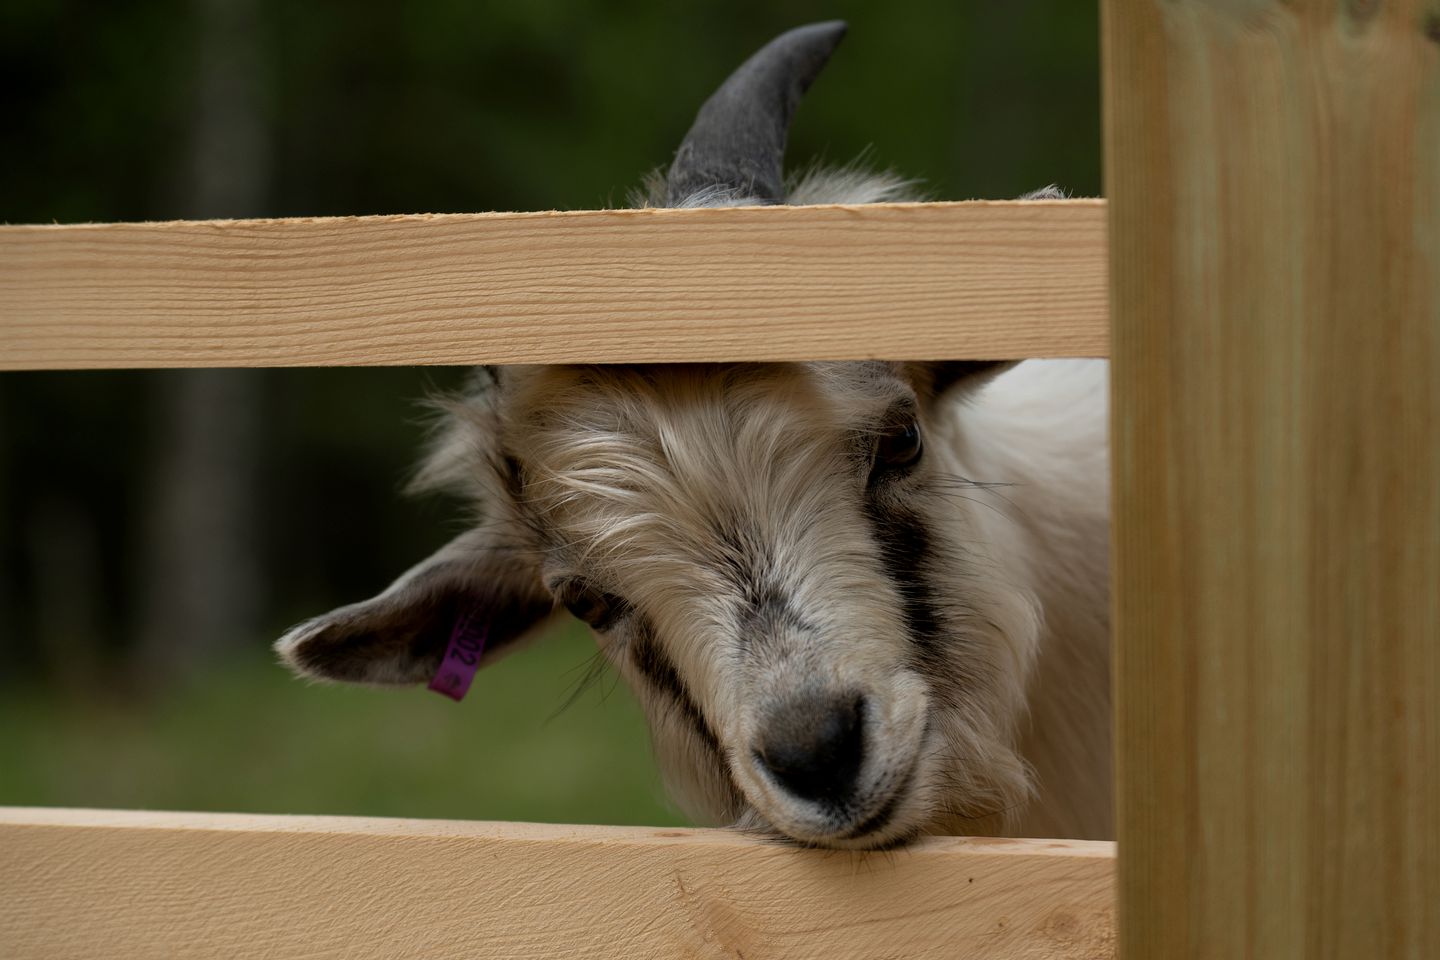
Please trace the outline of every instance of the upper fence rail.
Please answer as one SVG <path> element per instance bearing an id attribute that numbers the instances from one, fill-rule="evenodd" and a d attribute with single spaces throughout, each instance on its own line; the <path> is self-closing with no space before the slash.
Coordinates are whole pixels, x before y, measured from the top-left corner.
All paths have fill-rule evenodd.
<path id="1" fill-rule="evenodd" d="M 888 359 L 995 359 L 1108 355 L 1106 208 L 1101 200 L 1072 200 L 475 214 L 0 227 L 0 369 L 23 369 Z"/>

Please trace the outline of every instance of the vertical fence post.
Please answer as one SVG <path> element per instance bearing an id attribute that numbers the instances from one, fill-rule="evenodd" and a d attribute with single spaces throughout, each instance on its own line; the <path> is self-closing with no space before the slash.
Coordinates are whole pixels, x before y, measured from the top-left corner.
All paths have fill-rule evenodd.
<path id="1" fill-rule="evenodd" d="M 1440 958 L 1440 3 L 1435 0 L 1103 0 L 1106 142 L 1111 244 L 1120 941 L 1124 958 Z"/>

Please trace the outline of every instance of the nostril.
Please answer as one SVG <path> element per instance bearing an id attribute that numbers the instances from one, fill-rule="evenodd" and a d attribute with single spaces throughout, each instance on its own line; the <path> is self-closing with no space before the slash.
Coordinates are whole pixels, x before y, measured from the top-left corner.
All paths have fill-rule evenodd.
<path id="1" fill-rule="evenodd" d="M 792 701 L 770 716 L 761 745 L 755 751 L 756 758 L 781 786 L 792 794 L 806 800 L 839 802 L 848 798 L 854 791 L 864 756 L 864 725 L 866 705 L 863 695 L 812 697 Z"/>

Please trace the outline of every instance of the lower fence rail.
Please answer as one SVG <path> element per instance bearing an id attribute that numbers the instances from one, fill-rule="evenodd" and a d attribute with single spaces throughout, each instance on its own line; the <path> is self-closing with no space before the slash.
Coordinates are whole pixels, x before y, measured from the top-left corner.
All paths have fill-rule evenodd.
<path id="1" fill-rule="evenodd" d="M 0 956 L 13 960 L 83 957 L 130 958 L 460 958 L 539 957 L 570 958 L 706 957 L 865 958 L 993 957 L 1020 958 L 1109 957 L 1114 951 L 1114 847 L 1106 842 L 930 838 L 900 850 L 878 853 L 801 850 L 727 831 L 446 821 L 0 807 Z"/>

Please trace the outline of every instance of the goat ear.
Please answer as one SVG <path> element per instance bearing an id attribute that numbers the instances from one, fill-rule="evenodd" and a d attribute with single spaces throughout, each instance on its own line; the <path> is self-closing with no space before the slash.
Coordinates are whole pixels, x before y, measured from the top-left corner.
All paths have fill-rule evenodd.
<path id="1" fill-rule="evenodd" d="M 916 389 L 933 397 L 939 397 L 957 389 L 962 389 L 968 393 L 979 389 L 996 376 L 1014 366 L 1019 361 L 967 360 L 912 364 L 912 382 Z M 1067 199 L 1068 195 L 1056 185 L 1052 184 L 1020 196 L 1019 200 L 1056 200 Z"/>
<path id="2" fill-rule="evenodd" d="M 938 398 L 957 390 L 968 393 L 979 389 L 996 376 L 1014 366 L 1018 361 L 967 360 L 963 361 L 945 361 L 907 364 L 912 385 L 922 396 Z"/>
<path id="3" fill-rule="evenodd" d="M 282 660 L 299 674 L 317 679 L 377 684 L 409 684 L 429 681 L 437 671 L 457 621 L 465 617 L 488 625 L 480 666 L 488 664 L 521 645 L 517 643 L 554 610 L 554 603 L 533 569 L 491 544 L 483 527 L 460 536 L 397 579 L 388 589 L 369 600 L 343 607 L 294 628 L 274 645 Z"/>

